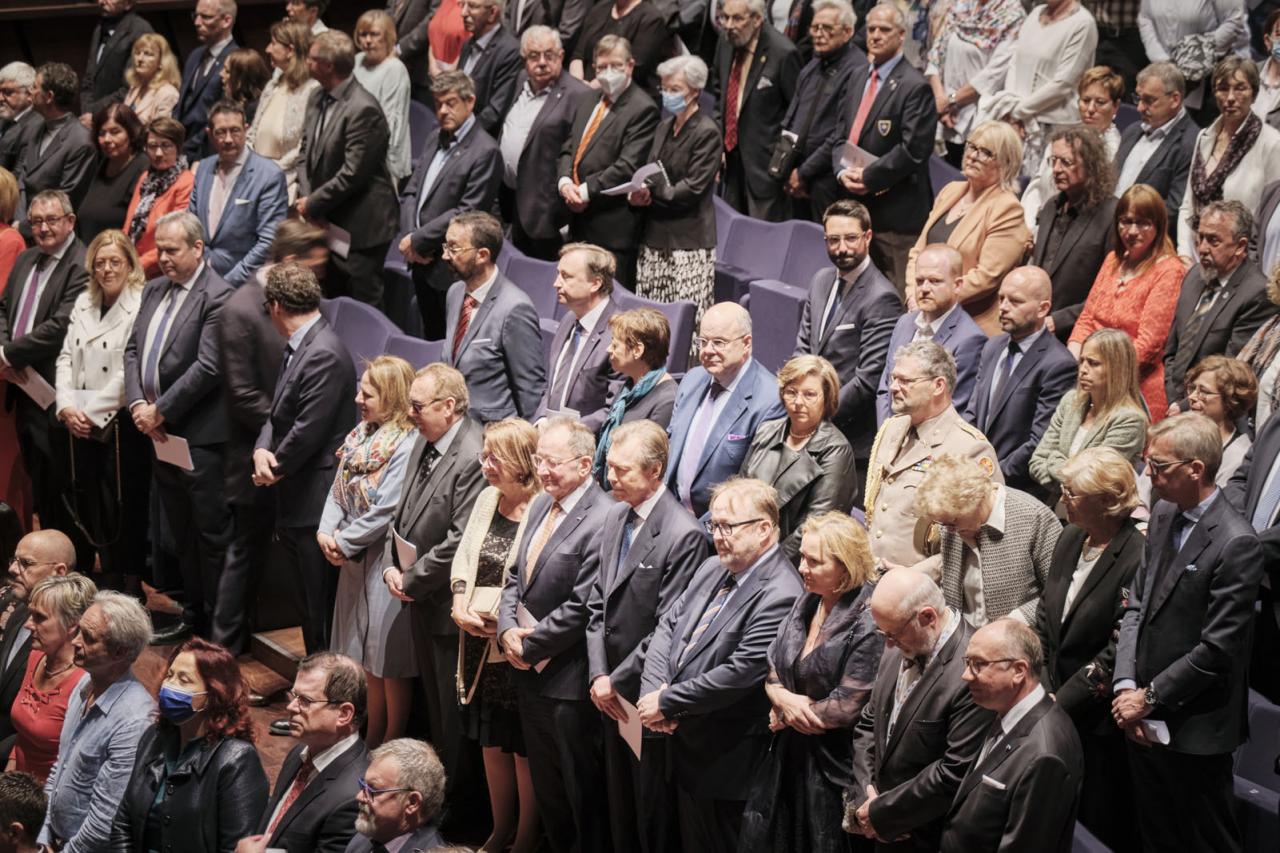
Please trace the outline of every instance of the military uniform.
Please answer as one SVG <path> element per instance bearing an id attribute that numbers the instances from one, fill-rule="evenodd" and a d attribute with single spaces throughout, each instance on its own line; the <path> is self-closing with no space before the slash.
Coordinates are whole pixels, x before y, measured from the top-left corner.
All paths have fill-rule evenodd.
<path id="1" fill-rule="evenodd" d="M 914 508 L 916 489 L 924 479 L 933 460 L 945 454 L 974 457 L 996 482 L 1004 483 L 995 451 L 982 432 L 965 421 L 950 405 L 944 412 L 912 429 L 910 415 L 893 416 L 881 426 L 873 447 L 867 477 L 865 506 L 872 553 L 879 560 L 896 565 L 913 566 L 926 558 L 930 523 L 917 517 Z M 940 564 L 930 572 L 938 574 Z"/>

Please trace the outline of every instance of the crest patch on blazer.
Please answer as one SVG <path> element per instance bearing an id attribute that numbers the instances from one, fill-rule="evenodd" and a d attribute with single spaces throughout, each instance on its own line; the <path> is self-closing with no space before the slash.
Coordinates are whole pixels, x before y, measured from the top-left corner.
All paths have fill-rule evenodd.
<path id="1" fill-rule="evenodd" d="M 890 133 L 892 128 L 892 119 L 881 119 L 876 122 L 877 129 L 881 136 L 887 137 Z"/>

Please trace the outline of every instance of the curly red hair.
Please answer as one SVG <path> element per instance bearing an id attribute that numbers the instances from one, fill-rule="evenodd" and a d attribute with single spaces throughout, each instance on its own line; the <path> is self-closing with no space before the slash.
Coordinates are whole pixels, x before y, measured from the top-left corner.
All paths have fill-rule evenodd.
<path id="1" fill-rule="evenodd" d="M 248 703 L 248 692 L 235 658 L 224 646 L 194 637 L 176 648 L 169 659 L 169 665 L 182 653 L 189 652 L 193 655 L 198 673 L 205 684 L 207 703 L 205 707 L 207 738 L 211 741 L 226 737 L 233 737 L 252 743 L 255 739 Z"/>

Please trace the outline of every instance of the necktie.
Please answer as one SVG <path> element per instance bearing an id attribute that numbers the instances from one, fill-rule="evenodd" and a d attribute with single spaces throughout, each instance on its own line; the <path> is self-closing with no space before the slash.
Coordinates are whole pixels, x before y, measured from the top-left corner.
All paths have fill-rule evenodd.
<path id="1" fill-rule="evenodd" d="M 1280 504 L 1280 472 L 1275 471 L 1273 467 L 1272 474 L 1264 492 L 1259 499 L 1251 520 L 1253 526 L 1256 531 L 1260 532 L 1269 528 Z M 1280 460 L 1272 465 L 1280 464 Z"/>
<path id="2" fill-rule="evenodd" d="M 620 569 L 623 564 L 632 544 L 635 524 L 638 516 L 634 508 L 628 512 L 626 521 L 623 528 L 623 532 L 617 564 Z"/>
<path id="3" fill-rule="evenodd" d="M 856 145 L 861 136 L 866 121 L 877 94 L 879 81 L 878 71 L 872 67 L 869 83 L 863 95 L 847 140 Z"/>
<path id="4" fill-rule="evenodd" d="M 537 562 L 555 527 L 557 521 L 564 513 L 560 504 L 557 500 L 552 506 L 538 531 L 537 535 L 531 543 L 526 556 L 526 571 L 525 578 L 526 584 L 530 581 L 535 570 Z"/>
<path id="5" fill-rule="evenodd" d="M 824 316 L 822 326 L 819 334 L 819 338 L 824 337 L 834 318 L 847 298 L 852 285 L 849 281 L 842 279 L 837 279 L 836 284 L 837 293 L 836 298 L 832 300 L 828 310 Z"/>
<path id="6" fill-rule="evenodd" d="M 146 358 L 142 379 L 142 386 L 147 402 L 154 403 L 159 394 L 158 389 L 159 382 L 158 363 L 170 322 L 177 304 L 180 285 L 170 282 L 166 294 L 168 301 L 165 311 L 156 327 L 156 331 Z"/>
<path id="7" fill-rule="evenodd" d="M 739 93 L 741 86 L 741 77 L 747 55 L 745 48 L 737 48 L 734 53 L 726 93 L 726 107 L 724 148 L 726 152 L 734 150 L 738 142 L 738 117 L 741 100 Z"/>
<path id="8" fill-rule="evenodd" d="M 575 152 L 572 168 L 572 178 L 575 186 L 581 183 L 578 172 L 578 168 L 586 149 L 606 115 L 611 105 L 608 97 L 602 97 L 583 135 Z"/>
<path id="9" fill-rule="evenodd" d="M 477 300 L 471 294 L 465 294 L 458 324 L 456 328 L 452 346 L 452 361 L 456 363 L 461 345 L 467 333 L 474 311 L 478 304 Z"/>
<path id="10" fill-rule="evenodd" d="M 683 491 L 681 496 L 686 508 L 690 508 L 693 477 L 701 459 L 714 418 L 714 403 L 726 389 L 717 381 L 713 381 L 710 387 L 682 451 L 678 476 L 678 483 Z"/>
<path id="11" fill-rule="evenodd" d="M 1015 357 L 1022 352 L 1019 345 L 1016 341 L 1010 340 L 1006 358 L 993 389 L 993 393 L 988 410 L 988 416 L 995 402 L 1000 399 L 1002 393 L 1013 372 Z"/>
<path id="12" fill-rule="evenodd" d="M 328 109 L 336 100 L 332 95 L 326 92 L 322 96 L 320 100 L 320 111 L 316 127 L 316 140 L 324 133 Z"/>
<path id="13" fill-rule="evenodd" d="M 281 820 L 301 794 L 314 775 L 315 769 L 309 758 L 301 766 L 281 805 L 266 832 L 267 839 L 271 838 Z"/>
<path id="14" fill-rule="evenodd" d="M 1190 342 L 1194 342 L 1198 336 L 1199 330 L 1222 288 L 1220 279 L 1215 278 L 1206 281 L 1194 310 L 1188 321 L 1184 332 L 1180 335 L 1181 339 Z M 1190 354 L 1196 345 L 1192 344 L 1183 348 Z"/>
<path id="15" fill-rule="evenodd" d="M 34 266 L 20 309 L 14 331 L 14 339 L 29 334 L 38 300 L 40 286 L 43 275 L 51 256 L 42 253 Z"/>
<path id="16" fill-rule="evenodd" d="M 973 766 L 975 768 L 981 764 L 998 743 L 1003 736 L 1004 732 L 999 720 L 992 723 L 992 729 L 985 740 L 982 748 Z"/>
<path id="17" fill-rule="evenodd" d="M 736 584 L 736 577 L 732 574 L 728 574 L 708 605 L 699 622 L 691 634 L 681 654 L 679 662 L 683 663 L 690 651 L 713 623 L 715 618 L 724 605 Z"/>
<path id="18" fill-rule="evenodd" d="M 434 445 L 428 445 L 423 454 L 420 460 L 418 469 L 417 480 L 417 484 L 424 484 L 429 478 L 434 469 L 436 461 L 440 458 L 440 454 Z"/>
<path id="19" fill-rule="evenodd" d="M 575 322 L 571 335 L 559 364 L 549 399 L 557 408 L 564 408 L 574 364 L 579 348 L 584 329 L 580 322 Z"/>

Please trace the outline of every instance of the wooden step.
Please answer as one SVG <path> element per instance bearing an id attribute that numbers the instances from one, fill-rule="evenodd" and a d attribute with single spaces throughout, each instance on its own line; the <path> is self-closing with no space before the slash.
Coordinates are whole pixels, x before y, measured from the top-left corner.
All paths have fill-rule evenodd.
<path id="1" fill-rule="evenodd" d="M 291 627 L 252 634 L 250 645 L 250 655 L 265 668 L 291 685 L 297 673 L 297 664 L 305 655 L 305 648 L 300 627 Z"/>

